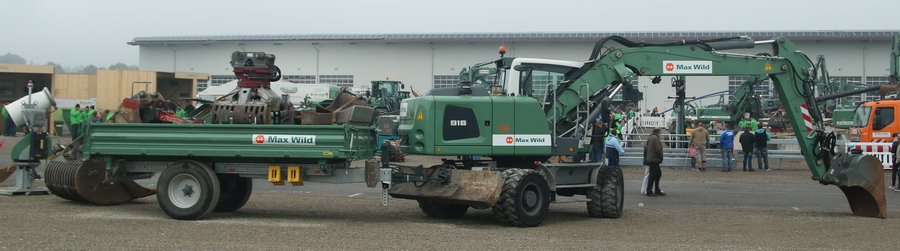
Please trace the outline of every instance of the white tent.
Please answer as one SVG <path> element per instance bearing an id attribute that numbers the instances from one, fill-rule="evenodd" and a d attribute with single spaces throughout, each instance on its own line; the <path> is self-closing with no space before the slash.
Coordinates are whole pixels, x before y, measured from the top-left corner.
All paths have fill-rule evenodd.
<path id="1" fill-rule="evenodd" d="M 303 100 L 307 96 L 313 99 L 329 99 L 329 84 L 297 84 L 292 82 L 281 80 L 283 81 L 271 82 L 271 89 L 278 95 L 286 94 L 290 95 L 290 100 L 295 103 Z M 212 86 L 197 94 L 199 99 L 214 100 L 222 96 L 231 92 L 237 88 L 237 79 L 218 86 Z"/>

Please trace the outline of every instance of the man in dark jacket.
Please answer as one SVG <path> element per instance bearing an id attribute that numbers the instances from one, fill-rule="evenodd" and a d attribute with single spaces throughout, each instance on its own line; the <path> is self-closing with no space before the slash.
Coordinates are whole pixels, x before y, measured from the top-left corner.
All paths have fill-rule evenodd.
<path id="1" fill-rule="evenodd" d="M 591 137 L 591 143 L 592 147 L 591 154 L 591 161 L 597 163 L 601 162 L 603 160 L 603 156 L 605 140 L 604 140 L 608 129 L 601 119 L 599 119 L 595 122 Z"/>
<path id="2" fill-rule="evenodd" d="M 646 160 L 650 170 L 649 181 L 646 188 L 647 196 L 655 197 L 658 196 L 665 196 L 666 194 L 662 192 L 659 186 L 661 175 L 660 164 L 663 160 L 663 145 L 659 137 L 660 131 L 659 128 L 653 130 L 646 143 L 647 150 L 646 153 Z"/>
<path id="3" fill-rule="evenodd" d="M 765 130 L 761 124 L 757 127 L 758 129 L 755 133 L 755 149 L 757 156 L 758 167 L 760 171 L 769 171 L 767 148 L 768 142 L 770 139 L 769 134 Z"/>
<path id="4" fill-rule="evenodd" d="M 749 126 L 747 126 L 742 129 L 744 130 L 739 139 L 739 141 L 742 147 L 743 157 L 744 157 L 743 162 L 743 171 L 753 172 L 754 170 L 752 166 L 752 156 L 754 149 L 754 145 L 756 140 Z"/>

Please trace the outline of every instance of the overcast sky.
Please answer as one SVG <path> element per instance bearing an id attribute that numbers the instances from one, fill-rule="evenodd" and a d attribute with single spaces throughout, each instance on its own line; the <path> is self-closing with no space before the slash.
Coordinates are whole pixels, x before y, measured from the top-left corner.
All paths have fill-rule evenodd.
<path id="1" fill-rule="evenodd" d="M 297 0 L 227 0 L 205 1 L 179 0 L 130 1 L 72 0 L 0 0 L 3 12 L 0 16 L 0 55 L 8 53 L 18 54 L 33 64 L 45 64 L 50 60 L 66 67 L 92 64 L 102 68 L 120 62 L 130 65 L 138 65 L 138 47 L 125 44 L 136 37 L 155 36 L 262 34 L 385 33 L 556 32 L 657 31 L 844 30 L 900 30 L 900 0 L 867 0 L 845 1 L 811 0 L 765 0 L 743 1 L 721 0 L 568 1 L 563 0 L 549 1 L 522 0 L 514 1 L 470 0 L 437 1 L 433 0 L 376 0 L 356 1 L 330 0 L 309 1 Z"/>

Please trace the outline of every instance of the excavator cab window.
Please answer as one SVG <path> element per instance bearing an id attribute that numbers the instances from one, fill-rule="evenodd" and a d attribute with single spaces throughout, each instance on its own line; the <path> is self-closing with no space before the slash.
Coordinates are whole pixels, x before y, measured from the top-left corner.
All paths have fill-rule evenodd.
<path id="1" fill-rule="evenodd" d="M 859 128 L 868 126 L 871 111 L 872 107 L 868 106 L 859 106 L 855 111 L 855 113 L 853 119 L 853 123 L 852 127 L 854 127 Z"/>
<path id="2" fill-rule="evenodd" d="M 377 87 L 375 87 L 374 93 L 379 96 L 382 97 L 389 97 L 396 96 L 397 91 L 397 84 L 392 82 L 386 82 L 382 83 L 379 83 Z"/>
<path id="3" fill-rule="evenodd" d="M 555 84 L 565 79 L 567 74 L 575 70 L 575 68 L 555 65 L 531 64 L 522 64 L 515 67 L 516 71 L 520 71 L 520 93 L 525 96 L 528 96 L 543 100 L 548 88 L 554 88 L 552 87 L 547 87 L 551 84 Z"/>
<path id="4" fill-rule="evenodd" d="M 877 107 L 875 110 L 875 116 L 873 122 L 873 130 L 879 130 L 883 129 L 894 122 L 894 107 Z"/>

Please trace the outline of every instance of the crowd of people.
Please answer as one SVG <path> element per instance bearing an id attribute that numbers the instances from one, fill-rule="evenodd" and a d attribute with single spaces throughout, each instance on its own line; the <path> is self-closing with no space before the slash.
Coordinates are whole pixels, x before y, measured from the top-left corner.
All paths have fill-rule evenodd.
<path id="1" fill-rule="evenodd" d="M 748 121 L 742 120 L 739 124 L 743 131 L 737 141 L 741 146 L 743 158 L 742 170 L 746 172 L 754 172 L 752 161 L 753 157 L 756 157 L 759 171 L 769 171 L 768 150 L 768 143 L 771 139 L 770 135 L 762 125 L 757 123 L 755 119 Z M 696 159 L 698 166 L 693 168 L 694 171 L 706 172 L 707 155 L 706 150 L 709 141 L 709 131 L 706 130 L 703 124 L 699 124 L 694 128 L 690 134 L 690 156 Z M 729 172 L 733 171 L 734 165 L 734 142 L 736 135 L 731 129 L 729 123 L 722 123 L 722 132 L 719 136 L 719 140 L 718 144 L 722 161 L 722 166 L 720 172 Z M 751 131 L 752 126 L 756 125 L 756 131 Z"/>
<path id="2" fill-rule="evenodd" d="M 732 125 L 728 123 L 712 123 L 713 129 L 720 131 L 718 145 L 719 151 L 722 161 L 720 172 L 732 172 L 735 166 L 734 153 L 736 144 L 740 144 L 743 159 L 742 170 L 746 172 L 769 171 L 768 152 L 768 142 L 772 139 L 769 133 L 756 119 L 742 120 L 737 124 L 741 132 L 732 131 Z M 593 162 L 601 162 L 605 159 L 608 166 L 619 166 L 619 157 L 626 155 L 621 143 L 621 126 L 628 117 L 628 113 L 615 110 L 612 117 L 612 121 L 604 121 L 602 117 L 597 119 L 592 130 L 591 141 L 592 148 L 589 160 Z M 659 187 L 659 181 L 661 177 L 661 171 L 659 167 L 663 159 L 662 149 L 668 146 L 660 140 L 660 129 L 654 129 L 648 138 L 644 145 L 643 161 L 645 166 L 645 178 L 641 188 L 641 193 L 652 197 L 666 195 Z M 698 123 L 689 133 L 689 155 L 697 160 L 697 165 L 693 170 L 703 172 L 707 169 L 708 146 L 710 145 L 710 132 L 703 123 Z M 752 163 L 754 156 L 757 160 L 757 169 L 754 168 Z M 896 181 L 900 182 L 900 174 L 898 174 Z M 892 188 L 896 188 L 896 184 L 892 184 Z M 900 136 L 896 137 L 900 143 Z M 897 158 L 900 159 L 900 151 Z"/>
<path id="3" fill-rule="evenodd" d="M 622 126 L 627 120 L 633 118 L 638 108 L 626 107 L 625 109 L 619 108 L 614 109 L 610 119 L 604 120 L 602 116 L 597 118 L 592 129 L 591 140 L 592 149 L 590 155 L 590 161 L 595 162 L 602 162 L 605 155 L 608 166 L 619 166 L 619 157 L 625 156 L 625 152 L 620 141 L 622 138 L 621 134 Z M 661 129 L 654 129 L 645 143 L 643 161 L 646 167 L 644 181 L 641 187 L 641 193 L 651 197 L 663 196 L 667 195 L 660 189 L 659 184 L 662 174 L 660 169 L 660 165 L 663 160 L 663 152 L 664 144 L 660 138 Z"/>

